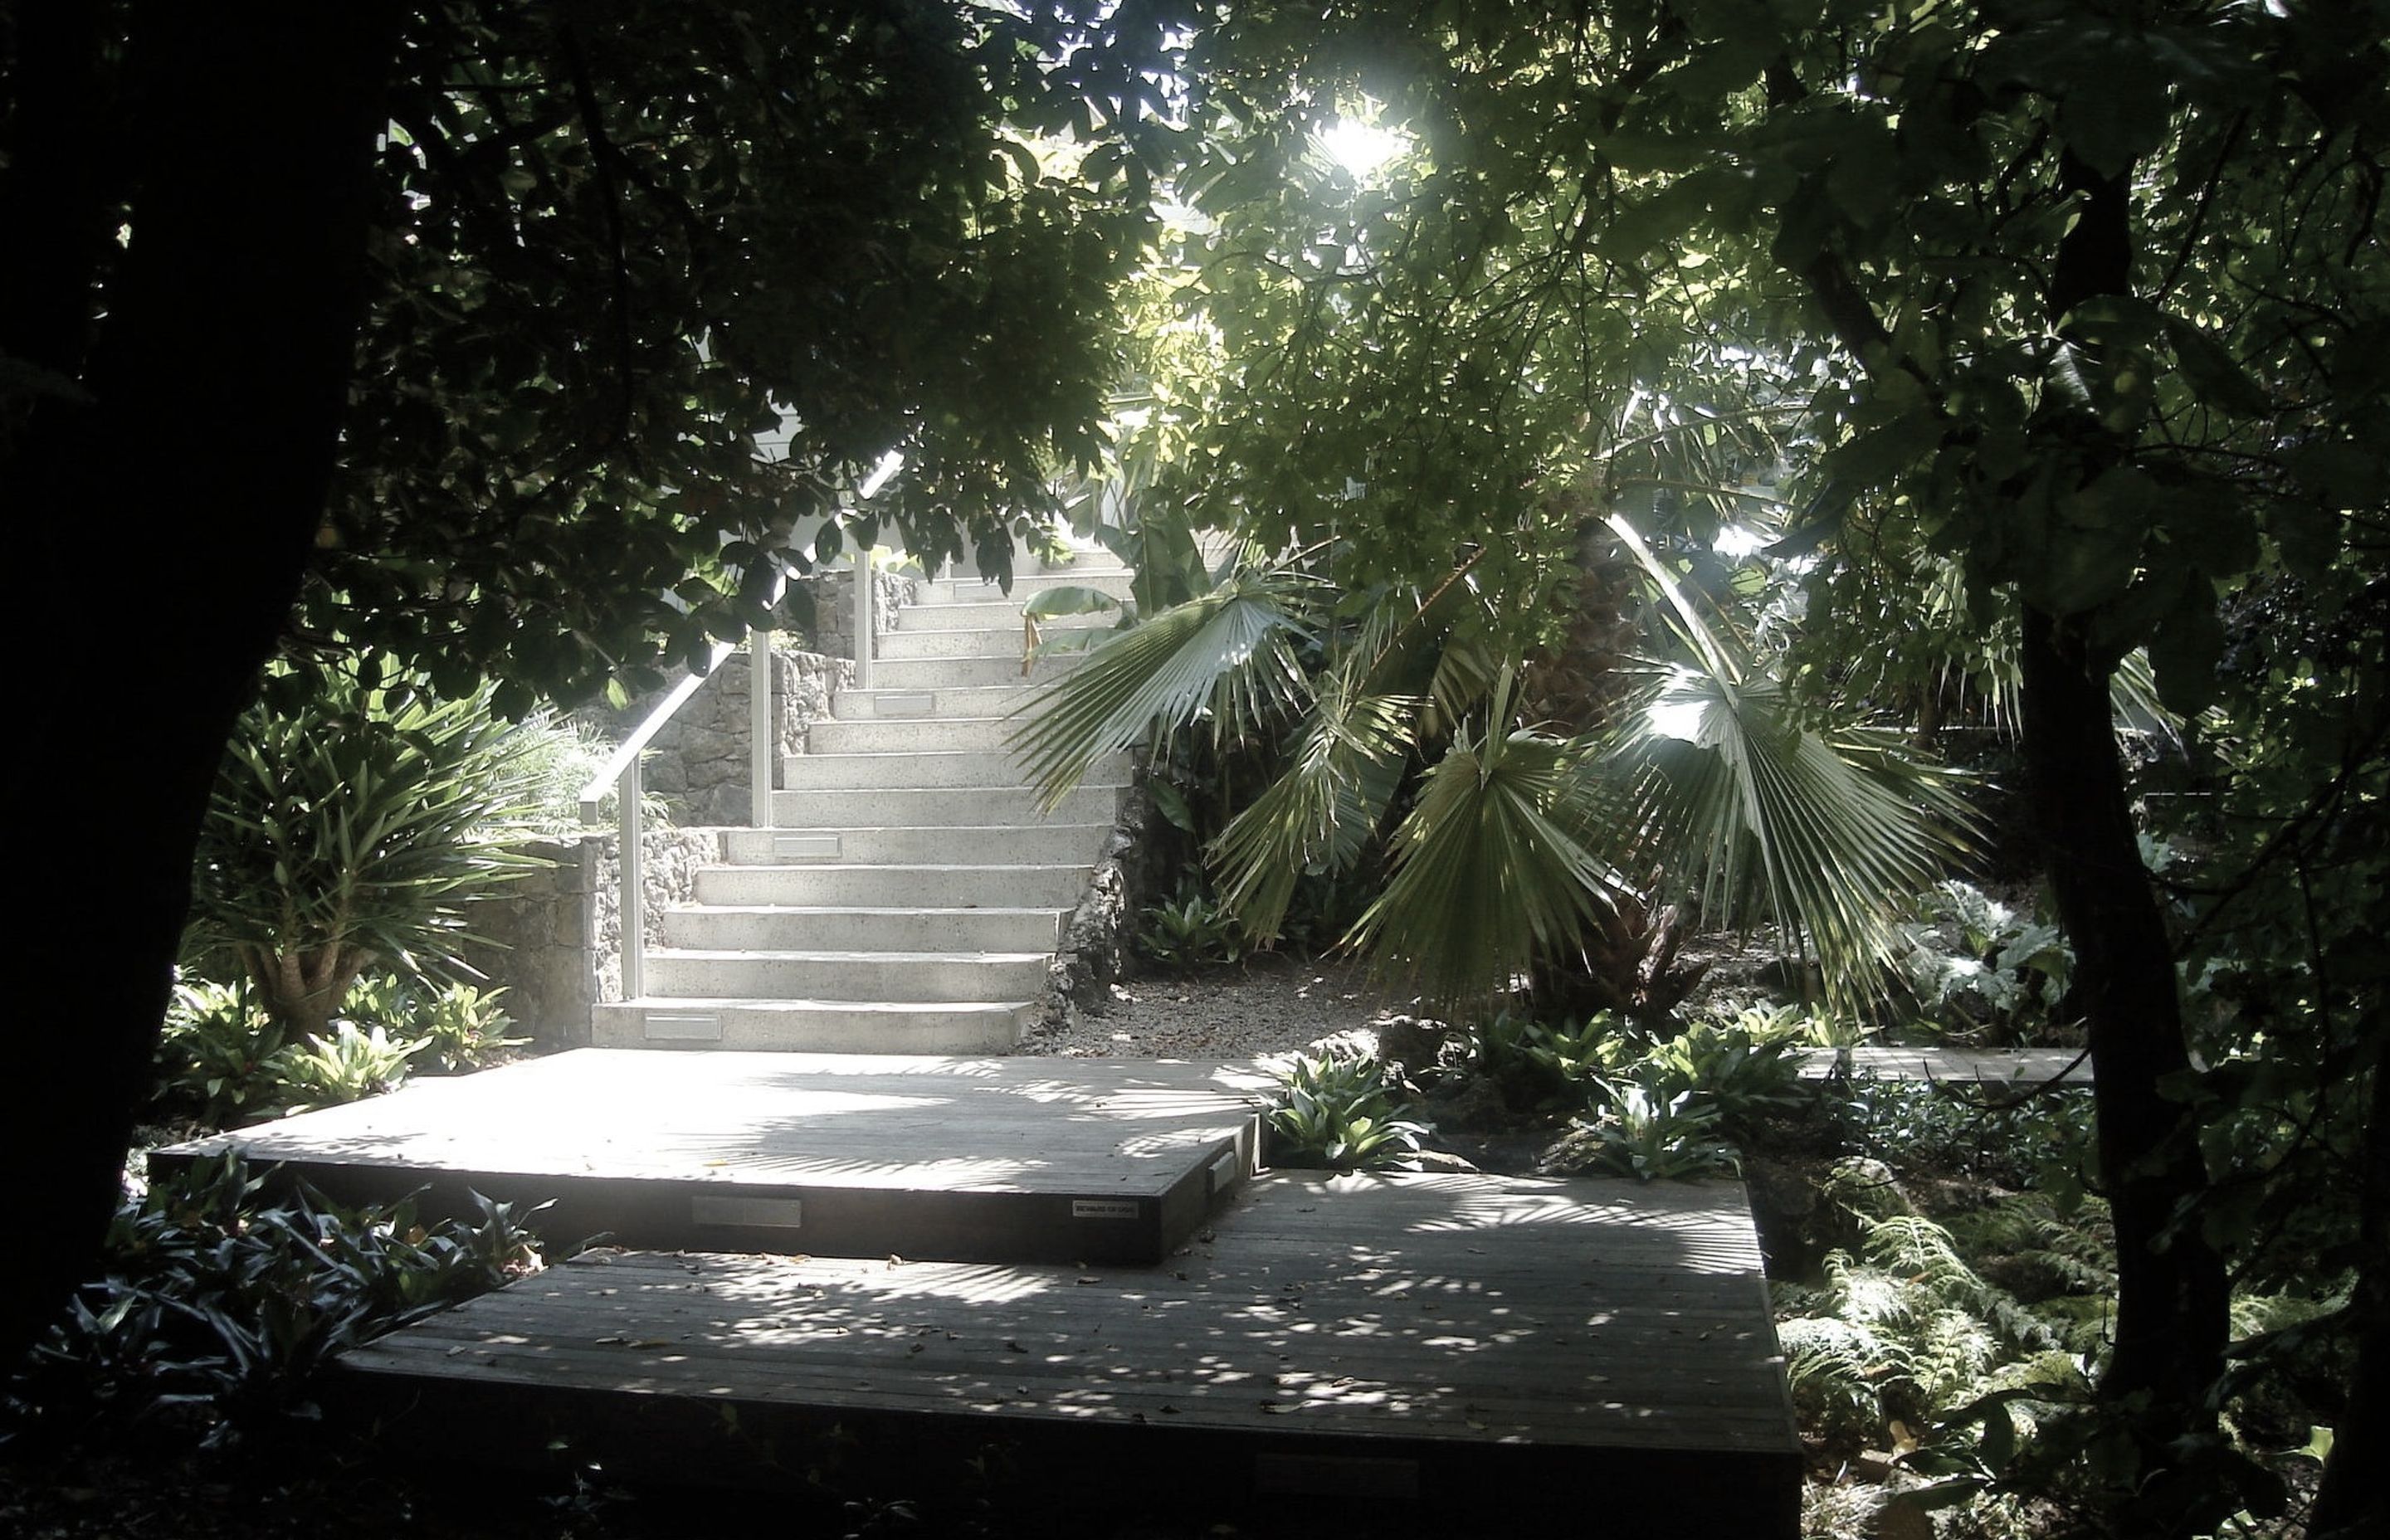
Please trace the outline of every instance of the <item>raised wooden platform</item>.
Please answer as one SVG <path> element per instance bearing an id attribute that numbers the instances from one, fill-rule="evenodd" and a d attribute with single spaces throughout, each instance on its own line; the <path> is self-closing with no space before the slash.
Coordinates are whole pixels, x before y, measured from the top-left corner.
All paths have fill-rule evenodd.
<path id="1" fill-rule="evenodd" d="M 420 1079 L 393 1094 L 169 1148 L 151 1156 L 164 1165 L 238 1149 L 347 1202 L 387 1201 L 424 1187 L 432 1211 L 464 1208 L 469 1190 L 503 1200 L 557 1203 L 539 1227 L 554 1241 L 607 1234 L 621 1245 L 988 1261 L 1152 1262 L 1181 1242 L 1255 1165 L 1265 1075 L 1248 1066 L 1171 1061 L 809 1055 L 584 1049 L 453 1079 Z"/>
<path id="2" fill-rule="evenodd" d="M 1393 1506 L 1410 1533 L 1796 1535 L 1800 1457 L 1754 1234 L 1741 1186 L 1447 1176 L 1375 1177 L 1265 1174 L 1160 1268 L 1116 1270 L 706 1254 L 595 1253 L 348 1354 L 340 1388 L 395 1437 L 536 1462 L 555 1439 L 610 1471 L 764 1483 L 802 1479 L 836 1444 L 841 1477 L 884 1495 L 918 1495 L 960 1479 L 967 1459 L 1011 1473 L 999 1494 L 1036 1506 L 1158 1507 L 1194 1515 L 1310 1496 Z"/>
<path id="3" fill-rule="evenodd" d="M 1847 1050 L 1847 1071 L 1852 1076 L 1863 1079 L 1972 1083 L 2021 1088 L 2036 1084 L 2055 1081 L 2089 1085 L 2091 1076 L 2090 1061 L 2078 1048 L 1973 1049 L 1945 1046 L 1867 1046 Z M 1843 1052 L 1831 1048 L 1809 1048 L 1794 1054 L 1802 1079 L 1823 1081 L 1844 1068 Z"/>

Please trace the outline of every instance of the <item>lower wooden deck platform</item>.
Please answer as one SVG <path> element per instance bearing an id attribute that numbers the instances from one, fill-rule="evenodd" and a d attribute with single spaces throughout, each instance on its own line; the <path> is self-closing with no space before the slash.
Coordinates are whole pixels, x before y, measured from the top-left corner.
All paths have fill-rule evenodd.
<path id="1" fill-rule="evenodd" d="M 834 1462 L 864 1489 L 901 1496 L 959 1479 L 966 1460 L 1011 1472 L 1004 1493 L 1047 1508 L 1131 1504 L 1202 1513 L 1307 1497 L 1396 1504 L 1410 1533 L 1794 1536 L 1801 1463 L 1754 1233 L 1741 1186 L 1446 1175 L 1347 1176 L 1263 1174 L 1163 1265 L 1130 1269 L 913 1263 L 709 1253 L 596 1252 L 347 1354 L 338 1388 L 395 1437 L 536 1461 L 558 1441 L 610 1471 L 769 1484 Z"/>
<path id="2" fill-rule="evenodd" d="M 554 1241 L 604 1235 L 623 1245 L 996 1261 L 1154 1262 L 1182 1241 L 1254 1167 L 1266 1075 L 1249 1066 L 1190 1062 L 583 1049 L 452 1079 L 419 1079 L 392 1094 L 172 1147 L 151 1156 L 161 1166 L 238 1149 L 346 1202 L 388 1201 L 425 1187 L 428 1210 L 464 1210 L 473 1190 L 499 1200 L 556 1203 L 539 1227 Z"/>
<path id="3" fill-rule="evenodd" d="M 1811 1047 L 1794 1055 L 1802 1079 L 1822 1080 L 1844 1073 L 1862 1079 L 1975 1084 L 2021 1089 L 2036 1084 L 2060 1081 L 2088 1085 L 2092 1075 L 2088 1058 L 2082 1050 L 2066 1048 L 1975 1049 L 1948 1046 L 1866 1046 L 1845 1050 Z"/>

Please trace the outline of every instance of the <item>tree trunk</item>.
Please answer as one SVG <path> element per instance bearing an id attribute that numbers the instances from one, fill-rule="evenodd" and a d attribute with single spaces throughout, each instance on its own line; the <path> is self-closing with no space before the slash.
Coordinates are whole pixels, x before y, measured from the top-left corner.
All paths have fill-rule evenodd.
<path id="1" fill-rule="evenodd" d="M 157 0 L 130 8 L 125 71 L 134 109 L 131 238 L 99 298 L 83 286 L 42 300 L 76 315 L 105 312 L 82 381 L 89 401 L 43 400 L 0 466 L 0 496 L 32 543 L 26 576 L 62 604 L 16 650 L 39 676 L 19 763 L 45 767 L 29 798 L 17 870 L 41 886 L 20 955 L 43 961 L 20 977 L 11 1073 L 46 1117 L 10 1119 L 13 1232 L 20 1240 L 0 1320 L 0 1366 L 13 1364 L 92 1267 L 117 1197 L 119 1170 L 143 1098 L 186 912 L 196 835 L 223 745 L 286 618 L 322 515 L 360 314 L 374 148 L 397 47 L 399 11 L 384 0 L 283 0 L 227 8 Z M 76 126 L 20 122 L 27 140 Z M 95 264 L 61 263 L 62 284 Z"/>
<path id="2" fill-rule="evenodd" d="M 2338 1427 L 2308 1526 L 2313 1540 L 2358 1540 L 2362 1536 L 2390 1534 L 2390 1481 L 2384 1480 L 2384 1460 L 2389 1460 L 2390 1412 L 2390 1059 L 2378 1059 L 2372 1068 L 2361 1184 L 2360 1252 L 2357 1284 L 2348 1307 L 2349 1318 L 2358 1323 L 2358 1364 L 2345 1411 Z"/>
<path id="3" fill-rule="evenodd" d="M 2028 606 L 2024 616 L 2024 751 L 2056 905 L 2076 954 L 2075 991 L 2087 1019 L 2094 1083 L 2101 1178 L 2113 1213 L 2118 1246 L 2119 1281 L 2114 1354 L 2101 1388 L 2112 1402 L 2146 1392 L 2160 1424 L 2180 1432 L 2213 1418 L 2202 1410 L 2207 1389 L 2220 1372 L 2228 1328 L 2228 1285 L 2222 1261 L 2193 1224 L 2176 1229 L 2177 1207 L 2207 1186 L 2192 1118 L 2165 1093 L 2165 1082 L 2190 1070 L 2170 944 L 2139 855 L 2112 724 L 2107 667 L 2091 660 L 2078 630 Z"/>

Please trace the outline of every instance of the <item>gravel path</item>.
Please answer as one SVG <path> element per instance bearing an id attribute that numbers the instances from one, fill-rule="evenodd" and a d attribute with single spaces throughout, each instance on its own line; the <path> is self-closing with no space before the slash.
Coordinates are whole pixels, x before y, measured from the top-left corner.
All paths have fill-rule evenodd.
<path id="1" fill-rule="evenodd" d="M 1101 1012 L 1081 1011 L 1067 1024 L 1034 1032 L 1021 1050 L 1027 1054 L 1082 1057 L 1245 1059 L 1285 1054 L 1333 1041 L 1374 1052 L 1379 1022 L 1415 1008 L 1410 1002 L 1371 988 L 1360 965 L 1263 956 L 1240 969 L 1221 969 L 1188 978 L 1148 977 L 1113 984 Z"/>

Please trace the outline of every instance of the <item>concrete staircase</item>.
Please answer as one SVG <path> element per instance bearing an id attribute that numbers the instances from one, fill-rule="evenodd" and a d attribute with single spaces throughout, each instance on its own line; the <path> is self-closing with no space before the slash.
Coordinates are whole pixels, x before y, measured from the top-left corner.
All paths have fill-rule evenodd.
<path id="1" fill-rule="evenodd" d="M 694 901 L 663 913 L 664 947 L 644 952 L 645 995 L 596 1008 L 596 1046 L 934 1054 L 1005 1052 L 1037 1013 L 1064 923 L 1084 894 L 1131 771 L 1124 756 L 1102 766 L 1045 817 L 1003 745 L 1010 713 L 1034 687 L 1075 664 L 1071 655 L 1040 661 L 1024 675 L 1022 603 L 1047 586 L 1082 584 L 1125 596 L 1130 574 L 1100 552 L 1067 568 L 1016 577 L 1012 597 L 975 579 L 933 581 L 879 641 L 870 689 L 841 691 L 809 735 L 809 752 L 785 757 L 773 828 L 729 831 L 726 863 L 696 873 Z M 1043 629 L 1109 625 L 1109 615 L 1045 622 Z"/>

